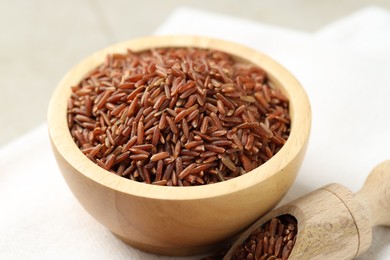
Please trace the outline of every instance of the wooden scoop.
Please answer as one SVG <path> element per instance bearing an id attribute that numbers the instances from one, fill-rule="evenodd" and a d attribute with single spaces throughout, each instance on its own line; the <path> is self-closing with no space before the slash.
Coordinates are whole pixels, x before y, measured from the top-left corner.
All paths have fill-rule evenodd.
<path id="1" fill-rule="evenodd" d="M 358 256 L 367 250 L 370 246 L 372 239 L 372 227 L 378 225 L 385 225 L 390 226 L 390 160 L 380 164 L 372 170 L 363 187 L 359 192 L 355 194 L 345 187 L 338 184 L 332 184 L 325 186 L 274 210 L 261 218 L 239 236 L 239 237 L 224 257 L 226 260 L 230 259 L 236 247 L 242 244 L 254 230 L 275 217 L 287 214 L 294 216 L 297 220 L 298 226 L 298 231 L 296 241 L 288 260 L 301 259 L 350 259 Z"/>

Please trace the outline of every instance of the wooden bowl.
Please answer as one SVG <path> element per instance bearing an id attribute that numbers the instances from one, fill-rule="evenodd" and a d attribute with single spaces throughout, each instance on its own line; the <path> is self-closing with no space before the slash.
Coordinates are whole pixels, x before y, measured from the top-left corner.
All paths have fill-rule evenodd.
<path id="1" fill-rule="evenodd" d="M 211 249 L 219 243 L 238 233 L 276 205 L 287 191 L 294 181 L 304 156 L 309 137 L 311 121 L 311 113 L 308 98 L 297 80 L 283 67 L 267 56 L 252 49 L 230 42 L 202 37 L 177 36 L 143 38 L 120 43 L 97 52 L 84 60 L 69 71 L 59 84 L 51 99 L 48 114 L 48 125 L 53 150 L 62 174 L 73 193 L 85 209 L 97 220 L 108 228 L 123 241 L 142 250 L 159 254 L 174 255 L 187 255 L 201 253 Z M 92 69 L 103 62 L 108 53 L 124 52 L 129 48 L 136 52 L 157 47 L 189 47 L 208 48 L 223 51 L 261 67 L 268 73 L 269 80 L 290 99 L 291 133 L 283 148 L 267 162 L 247 174 L 222 183 L 190 187 L 170 187 L 144 184 L 120 177 L 101 168 L 84 156 L 72 139 L 67 123 L 67 102 L 71 93 L 70 86 L 77 85 L 84 75 Z"/>

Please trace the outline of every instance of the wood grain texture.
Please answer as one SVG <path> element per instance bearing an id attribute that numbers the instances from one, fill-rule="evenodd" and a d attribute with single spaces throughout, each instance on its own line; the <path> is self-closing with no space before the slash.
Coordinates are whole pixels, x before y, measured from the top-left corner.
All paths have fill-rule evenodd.
<path id="1" fill-rule="evenodd" d="M 390 161 L 385 161 L 373 169 L 367 179 L 362 189 L 356 194 L 352 193 L 348 188 L 338 184 L 331 184 L 323 187 L 268 213 L 268 214 L 261 218 L 239 236 L 227 254 L 224 259 L 226 260 L 230 259 L 236 247 L 244 242 L 252 231 L 267 222 L 274 217 L 286 214 L 290 214 L 296 218 L 298 223 L 298 230 L 296 243 L 288 260 L 303 259 L 351 259 L 365 252 L 370 246 L 372 239 L 372 227 L 376 225 L 390 225 Z"/>
<path id="2" fill-rule="evenodd" d="M 50 102 L 48 116 L 49 132 L 54 153 L 65 180 L 77 199 L 90 214 L 124 241 L 141 249 L 155 253 L 171 255 L 186 255 L 202 252 L 239 232 L 278 203 L 294 181 L 304 156 L 309 136 L 311 120 L 311 113 L 307 96 L 295 78 L 279 64 L 263 54 L 240 45 L 210 38 L 183 36 L 167 36 L 163 37 L 151 37 L 120 43 L 100 51 L 87 58 L 71 70 L 59 84 Z M 290 113 L 292 124 L 291 134 L 283 148 L 264 165 L 243 176 L 221 183 L 195 187 L 164 187 L 139 183 L 117 176 L 102 169 L 86 158 L 73 141 L 69 132 L 66 120 L 67 101 L 71 93 L 70 86 L 77 84 L 86 73 L 104 61 L 107 53 L 124 52 L 129 48 L 136 51 L 159 47 L 187 47 L 185 46 L 216 49 L 230 53 L 240 59 L 244 59 L 261 67 L 266 70 L 272 83 L 283 91 L 290 100 Z"/>
<path id="3" fill-rule="evenodd" d="M 370 220 L 368 211 L 354 193 L 345 187 L 337 184 L 331 184 L 322 188 L 332 193 L 340 199 L 344 203 L 346 207 L 349 211 L 352 219 L 355 223 L 358 234 L 359 239 L 357 244 L 358 248 L 356 254 L 352 257 L 355 257 L 366 251 L 370 247 L 372 240 L 372 228 Z"/>
<path id="4" fill-rule="evenodd" d="M 357 194 L 357 200 L 359 200 L 369 212 L 369 217 L 372 226 L 379 225 L 383 225 L 390 226 L 390 160 L 386 160 L 388 161 L 383 162 L 374 168 L 366 180 L 363 187 Z"/>

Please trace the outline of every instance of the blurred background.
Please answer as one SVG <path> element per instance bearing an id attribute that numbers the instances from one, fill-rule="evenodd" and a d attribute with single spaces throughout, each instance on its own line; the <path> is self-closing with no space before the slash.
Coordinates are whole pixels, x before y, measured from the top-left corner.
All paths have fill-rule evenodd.
<path id="1" fill-rule="evenodd" d="M 0 147 L 32 129 L 45 121 L 47 108 L 50 97 L 57 84 L 68 70 L 86 56 L 106 46 L 116 42 L 153 33 L 177 7 L 184 6 L 230 15 L 259 22 L 307 32 L 313 32 L 332 21 L 367 6 L 374 5 L 390 9 L 390 1 L 386 0 L 230 0 L 167 0 L 163 1 L 153 0 L 134 1 L 128 0 L 105 1 L 101 0 L 54 0 L 31 0 L 27 1 L 17 0 L 12 1 L 0 0 L 0 29 L 1 33 L 0 42 Z"/>

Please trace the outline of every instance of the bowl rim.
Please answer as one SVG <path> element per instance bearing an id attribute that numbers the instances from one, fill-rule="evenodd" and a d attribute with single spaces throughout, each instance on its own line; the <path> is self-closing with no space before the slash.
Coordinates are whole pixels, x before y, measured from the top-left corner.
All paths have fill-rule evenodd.
<path id="1" fill-rule="evenodd" d="M 172 200 L 191 200 L 222 196 L 240 191 L 259 183 L 267 179 L 276 173 L 281 171 L 305 149 L 309 137 L 311 125 L 311 111 L 308 98 L 303 88 L 294 76 L 280 64 L 268 56 L 258 51 L 239 44 L 219 39 L 201 36 L 180 35 L 171 35 L 169 36 L 148 36 L 118 43 L 97 51 L 69 70 L 59 83 L 50 100 L 48 111 L 48 123 L 49 133 L 52 145 L 63 158 L 81 174 L 93 181 L 110 189 L 133 196 L 153 199 Z M 282 148 L 269 160 L 247 174 L 222 182 L 207 185 L 183 187 L 172 187 L 153 185 L 138 182 L 110 173 L 89 160 L 76 145 L 71 136 L 67 122 L 67 102 L 71 92 L 70 86 L 77 84 L 83 76 L 93 68 L 102 63 L 108 53 L 119 53 L 130 49 L 135 52 L 154 48 L 163 48 L 166 47 L 185 47 L 208 48 L 223 51 L 248 61 L 264 69 L 271 82 L 279 88 L 288 96 L 291 121 L 291 131 L 288 139 Z"/>

